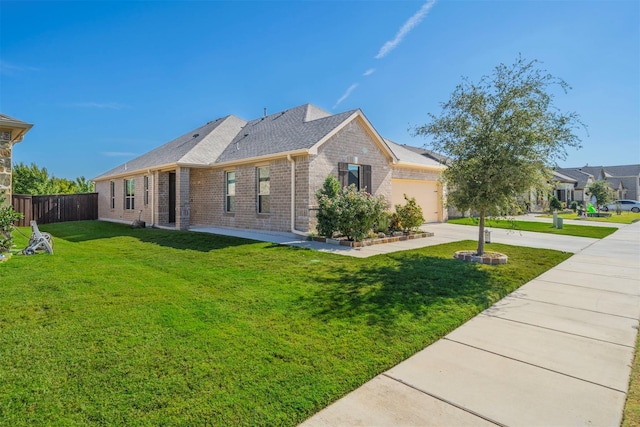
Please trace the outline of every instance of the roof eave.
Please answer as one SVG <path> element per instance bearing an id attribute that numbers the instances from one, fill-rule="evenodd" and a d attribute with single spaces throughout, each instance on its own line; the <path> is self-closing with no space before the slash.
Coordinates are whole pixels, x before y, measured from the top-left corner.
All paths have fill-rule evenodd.
<path id="1" fill-rule="evenodd" d="M 25 135 L 33 126 L 33 124 L 18 121 L 3 119 L 0 122 L 0 127 L 4 127 L 9 128 L 13 130 L 18 130 L 18 132 L 14 137 L 12 134 L 11 143 L 13 144 L 18 143 L 22 141 Z"/>
<path id="2" fill-rule="evenodd" d="M 270 154 L 266 155 L 250 157 L 242 159 L 228 161 L 216 163 L 217 162 L 212 162 L 207 165 L 209 167 L 224 167 L 248 164 L 262 162 L 284 158 L 286 158 L 289 156 L 295 156 L 308 155 L 313 154 L 307 149 L 298 149 L 300 150 L 295 150 Z"/>
<path id="3" fill-rule="evenodd" d="M 414 168 L 425 169 L 429 170 L 442 171 L 446 169 L 446 166 L 442 165 L 429 165 L 398 160 L 394 165 L 396 167 Z"/>

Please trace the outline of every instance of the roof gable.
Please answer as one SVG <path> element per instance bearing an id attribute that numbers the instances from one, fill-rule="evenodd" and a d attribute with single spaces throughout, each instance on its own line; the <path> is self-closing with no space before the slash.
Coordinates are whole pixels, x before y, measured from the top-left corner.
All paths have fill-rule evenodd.
<path id="1" fill-rule="evenodd" d="M 224 163 L 294 151 L 310 149 L 341 124 L 351 115 L 353 111 L 331 115 L 315 107 L 306 104 L 248 122 L 213 163 Z"/>

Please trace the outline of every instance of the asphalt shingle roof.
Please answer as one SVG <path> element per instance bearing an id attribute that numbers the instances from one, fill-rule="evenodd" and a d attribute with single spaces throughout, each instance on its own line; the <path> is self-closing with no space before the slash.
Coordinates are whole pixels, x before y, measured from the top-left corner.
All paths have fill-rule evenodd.
<path id="1" fill-rule="evenodd" d="M 411 149 L 417 147 L 410 147 L 405 145 L 401 145 L 387 139 L 383 139 L 400 162 L 404 162 L 428 166 L 443 168 L 444 166 L 438 161 L 434 159 L 420 154 L 416 151 Z"/>
<path id="2" fill-rule="evenodd" d="M 233 115 L 217 119 L 187 133 L 151 151 L 121 165 L 95 178 L 98 180 L 165 165 L 206 166 L 213 164 L 232 162 L 294 151 L 310 149 L 360 110 L 353 110 L 336 114 L 331 114 L 310 104 L 300 106 L 253 120 L 247 122 Z M 420 155 L 388 140 L 384 140 L 391 151 L 399 160 L 422 165 L 440 166 L 437 161 Z"/>
<path id="3" fill-rule="evenodd" d="M 235 161 L 285 152 L 311 148 L 325 136 L 341 124 L 357 110 L 353 110 L 333 115 L 324 112 L 316 107 L 307 104 L 280 112 L 248 122 L 217 159 L 214 163 L 219 163 Z"/>
<path id="4" fill-rule="evenodd" d="M 582 171 L 577 168 L 557 168 L 556 171 L 563 175 L 567 176 L 573 179 L 577 182 L 576 188 L 584 188 L 587 184 L 589 178 L 595 180 L 595 178 L 592 174 Z"/>
<path id="5" fill-rule="evenodd" d="M 163 165 L 179 163 L 205 166 L 216 158 L 235 136 L 246 122 L 234 116 L 227 116 L 212 121 L 136 158 L 121 165 L 95 178 L 97 180 L 115 175 L 123 174 L 129 171 L 145 170 Z"/>

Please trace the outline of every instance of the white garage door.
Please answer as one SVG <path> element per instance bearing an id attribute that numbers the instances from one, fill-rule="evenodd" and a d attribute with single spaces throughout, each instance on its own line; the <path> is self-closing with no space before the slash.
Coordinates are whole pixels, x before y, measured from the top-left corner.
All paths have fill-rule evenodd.
<path id="1" fill-rule="evenodd" d="M 438 183 L 434 181 L 410 180 L 400 179 L 392 179 L 392 206 L 399 204 L 405 205 L 404 194 L 410 197 L 414 197 L 421 208 L 426 222 L 436 222 L 440 221 L 442 217 L 441 212 L 442 208 L 438 191 Z"/>

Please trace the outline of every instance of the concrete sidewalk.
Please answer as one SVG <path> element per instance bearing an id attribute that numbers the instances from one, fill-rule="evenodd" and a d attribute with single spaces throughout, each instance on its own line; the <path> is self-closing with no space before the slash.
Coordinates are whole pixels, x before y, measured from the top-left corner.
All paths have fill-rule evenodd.
<path id="1" fill-rule="evenodd" d="M 574 256 L 530 282 L 442 339 L 377 377 L 305 421 L 302 426 L 414 426 L 515 425 L 568 426 L 580 425 L 615 426 L 620 424 L 625 401 L 640 313 L 640 223 L 624 226 L 607 238 L 586 245 Z"/>

